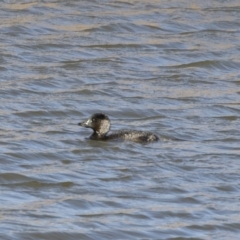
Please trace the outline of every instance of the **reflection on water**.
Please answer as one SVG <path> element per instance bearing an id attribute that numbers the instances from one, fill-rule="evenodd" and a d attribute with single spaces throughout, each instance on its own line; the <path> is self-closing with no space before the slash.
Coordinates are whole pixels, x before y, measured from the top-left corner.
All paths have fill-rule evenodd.
<path id="1" fill-rule="evenodd" d="M 1 239 L 187 239 L 236 239 L 239 234 L 240 193 L 239 136 L 240 111 L 239 78 L 240 74 L 239 49 L 240 6 L 238 1 L 193 1 L 189 3 L 185 1 L 75 1 L 35 2 L 3 1 L 0 8 L 1 22 L 0 42 L 1 50 L 0 56 L 1 140 L 0 162 L 1 206 L 0 217 Z M 112 130 L 135 129 L 156 132 L 162 140 L 148 146 L 129 142 L 98 142 L 88 140 L 89 131 L 76 126 L 79 121 L 98 111 L 106 112 L 112 120 Z"/>

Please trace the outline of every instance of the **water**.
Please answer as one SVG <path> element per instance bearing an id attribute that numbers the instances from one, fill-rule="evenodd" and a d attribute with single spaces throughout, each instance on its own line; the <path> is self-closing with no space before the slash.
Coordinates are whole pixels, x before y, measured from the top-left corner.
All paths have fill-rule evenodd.
<path id="1" fill-rule="evenodd" d="M 74 1 L 13 1 L 1 1 L 0 10 L 1 21 L 0 26 L 0 96 L 1 100 L 0 181 L 0 238 L 4 240 L 13 239 L 59 239 L 238 239 L 240 234 L 240 162 L 240 130 L 240 60 L 240 6 L 239 1 Z M 77 126 L 78 122 L 99 111 L 107 113 L 112 121 L 112 130 L 135 129 L 157 132 L 161 139 L 158 143 L 146 145 L 128 142 L 99 142 L 87 140 L 92 131 Z"/>

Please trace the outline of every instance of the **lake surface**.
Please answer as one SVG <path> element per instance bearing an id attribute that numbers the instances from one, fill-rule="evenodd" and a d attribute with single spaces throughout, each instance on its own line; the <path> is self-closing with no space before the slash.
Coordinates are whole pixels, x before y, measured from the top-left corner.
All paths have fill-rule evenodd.
<path id="1" fill-rule="evenodd" d="M 82 1 L 27 1 L 7 0 L 0 3 L 0 124 L 0 240 L 55 240 L 78 239 L 84 240 L 129 239 L 239 239 L 240 233 L 240 42 L 240 4 L 239 0 L 225 1 L 159 1 L 135 0 L 125 1 L 92 0 Z M 155 132 L 160 136 L 160 142 L 145 145 L 131 142 L 102 142 L 89 140 L 91 129 L 81 128 L 76 124 L 96 112 L 103 112 L 109 115 L 112 123 L 112 130 L 133 129 Z"/>

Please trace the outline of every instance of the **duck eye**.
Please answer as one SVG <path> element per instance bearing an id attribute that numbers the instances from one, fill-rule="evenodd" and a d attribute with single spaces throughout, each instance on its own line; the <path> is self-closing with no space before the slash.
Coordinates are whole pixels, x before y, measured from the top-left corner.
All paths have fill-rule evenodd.
<path id="1" fill-rule="evenodd" d="M 95 122 L 95 118 L 94 119 L 93 117 L 92 122 Z"/>

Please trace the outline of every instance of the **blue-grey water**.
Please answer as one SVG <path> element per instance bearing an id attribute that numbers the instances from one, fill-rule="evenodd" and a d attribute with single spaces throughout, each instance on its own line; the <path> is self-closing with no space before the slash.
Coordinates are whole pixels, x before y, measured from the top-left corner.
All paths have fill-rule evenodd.
<path id="1" fill-rule="evenodd" d="M 240 6 L 239 0 L 189 1 L 106 0 L 66 1 L 29 1 L 6 0 L 0 2 L 0 176 L 0 240 L 55 240 L 78 239 L 84 240 L 129 239 L 239 239 L 240 233 Z M 160 136 L 160 142 L 146 145 L 130 142 L 101 142 L 88 140 L 91 130 L 80 127 L 76 124 L 96 112 L 104 112 L 111 118 L 112 130 L 133 129 L 155 132 Z"/>

